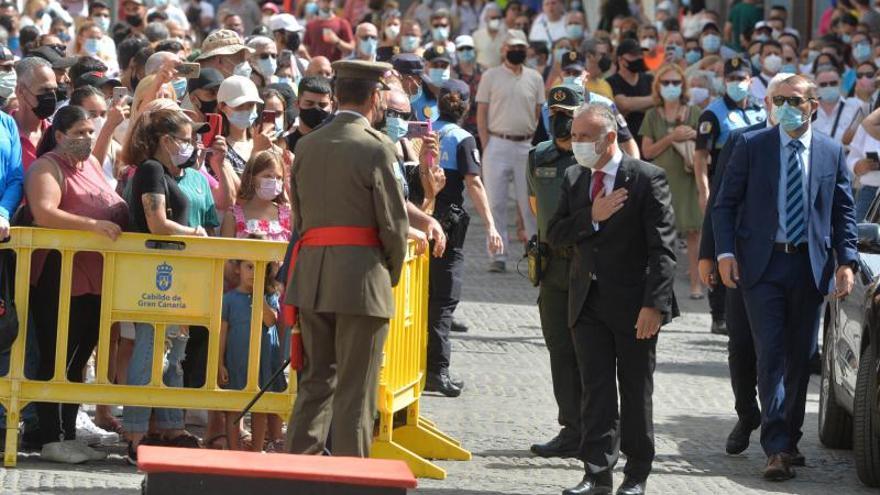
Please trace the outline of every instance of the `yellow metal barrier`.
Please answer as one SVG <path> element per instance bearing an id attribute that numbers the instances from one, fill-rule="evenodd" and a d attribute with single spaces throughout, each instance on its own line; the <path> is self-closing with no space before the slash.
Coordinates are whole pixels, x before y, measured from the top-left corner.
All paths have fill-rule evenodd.
<path id="1" fill-rule="evenodd" d="M 29 402 L 61 402 L 234 411 L 243 409 L 257 392 L 261 331 L 251 332 L 246 388 L 239 391 L 219 389 L 217 382 L 224 265 L 227 260 L 241 259 L 255 262 L 254 301 L 262 301 L 267 263 L 283 259 L 286 243 L 252 240 L 159 236 L 125 233 L 114 242 L 89 232 L 13 227 L 11 237 L 0 249 L 13 249 L 16 254 L 16 305 L 19 317 L 19 335 L 12 348 L 8 375 L 0 378 L 0 402 L 7 410 L 7 430 L 4 463 L 7 468 L 16 465 L 18 430 L 21 409 Z M 380 427 L 372 449 L 374 457 L 405 460 L 416 476 L 444 479 L 446 472 L 424 458 L 469 460 L 471 455 L 420 415 L 418 402 L 424 383 L 426 365 L 428 270 L 428 255 L 417 257 L 410 251 L 400 284 L 394 291 L 396 309 L 385 350 L 379 393 Z M 151 383 L 141 386 L 111 384 L 107 377 L 111 326 L 115 322 L 136 322 L 153 324 L 155 342 L 164 342 L 166 325 L 191 325 L 209 328 L 206 384 L 199 389 L 166 387 L 162 382 L 163 345 L 153 345 Z M 76 252 L 98 252 L 104 257 L 103 282 L 95 383 L 69 383 L 63 371 L 65 367 L 73 261 Z M 50 381 L 31 380 L 23 376 L 32 254 L 39 249 L 55 250 L 61 253 L 61 275 L 55 374 Z M 289 416 L 295 397 L 295 380 L 287 392 L 267 392 L 254 406 L 251 411 Z M 253 304 L 250 328 L 261 329 L 262 304 Z M 405 421 L 395 428 L 394 415 L 405 410 Z"/>

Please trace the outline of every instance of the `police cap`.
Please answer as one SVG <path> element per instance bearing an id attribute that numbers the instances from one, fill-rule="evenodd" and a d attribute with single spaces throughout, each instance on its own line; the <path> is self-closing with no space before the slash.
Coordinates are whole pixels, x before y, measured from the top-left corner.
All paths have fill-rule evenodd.
<path id="1" fill-rule="evenodd" d="M 393 65 L 382 62 L 373 62 L 358 60 L 340 60 L 331 64 L 337 80 L 350 79 L 373 81 L 387 89 L 389 89 L 385 82 L 385 74 L 393 69 Z"/>
<path id="2" fill-rule="evenodd" d="M 431 47 L 424 52 L 424 59 L 428 62 L 445 62 L 451 64 L 452 62 L 451 55 L 445 46 L 437 44 Z"/>
<path id="3" fill-rule="evenodd" d="M 468 85 L 462 81 L 457 79 L 451 79 L 444 82 L 441 87 L 441 95 L 452 93 L 456 93 L 460 95 L 461 99 L 466 101 L 469 100 L 470 94 L 470 90 Z"/>
<path id="4" fill-rule="evenodd" d="M 566 84 L 553 87 L 549 93 L 548 104 L 550 109 L 557 108 L 574 111 L 584 103 L 584 94 L 583 89 L 575 86 Z"/>
<path id="5" fill-rule="evenodd" d="M 584 56 L 580 53 L 576 51 L 568 51 L 563 55 L 561 62 L 561 68 L 563 71 L 574 70 L 584 70 L 585 65 L 585 61 Z"/>
<path id="6" fill-rule="evenodd" d="M 725 62 L 723 73 L 725 77 L 735 74 L 740 74 L 746 76 L 750 76 L 752 72 L 752 68 L 748 59 L 738 55 L 736 55 Z"/>
<path id="7" fill-rule="evenodd" d="M 394 69 L 402 75 L 421 75 L 424 70 L 424 63 L 422 58 L 417 55 L 409 53 L 403 53 L 394 56 L 391 60 Z"/>

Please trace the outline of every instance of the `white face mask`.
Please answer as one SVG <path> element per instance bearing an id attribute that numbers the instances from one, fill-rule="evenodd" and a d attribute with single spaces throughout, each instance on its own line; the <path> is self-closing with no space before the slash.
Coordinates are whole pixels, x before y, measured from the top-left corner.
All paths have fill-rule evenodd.
<path id="1" fill-rule="evenodd" d="M 582 167 L 593 169 L 603 153 L 599 153 L 597 149 L 599 141 L 594 142 L 572 142 L 572 150 L 575 158 L 579 165 L 584 166 Z"/>
<path id="2" fill-rule="evenodd" d="M 106 117 L 95 117 L 91 119 L 93 124 L 94 129 L 94 133 L 93 135 L 97 138 L 101 131 L 106 121 Z"/>
<path id="3" fill-rule="evenodd" d="M 281 194 L 283 186 L 282 180 L 270 178 L 261 178 L 258 183 L 256 194 L 259 198 L 265 201 L 271 201 Z"/>
<path id="4" fill-rule="evenodd" d="M 777 73 L 780 69 L 782 65 L 783 60 L 779 55 L 772 54 L 765 57 L 762 65 L 765 70 L 769 73 Z"/>
<path id="5" fill-rule="evenodd" d="M 710 94 L 708 88 L 696 87 L 692 87 L 689 89 L 690 105 L 701 105 L 709 98 Z"/>
<path id="6" fill-rule="evenodd" d="M 233 73 L 240 76 L 246 77 L 250 77 L 252 70 L 250 66 L 247 61 L 245 61 L 235 66 Z"/>

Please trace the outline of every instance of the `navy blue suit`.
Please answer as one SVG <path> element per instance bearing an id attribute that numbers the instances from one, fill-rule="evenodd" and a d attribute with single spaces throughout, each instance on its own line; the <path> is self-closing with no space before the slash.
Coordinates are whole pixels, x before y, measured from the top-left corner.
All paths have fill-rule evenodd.
<path id="1" fill-rule="evenodd" d="M 841 144 L 818 133 L 812 133 L 807 183 L 803 199 L 807 201 L 806 226 L 807 249 L 790 254 L 774 249 L 779 226 L 777 201 L 780 185 L 780 129 L 775 127 L 742 135 L 731 154 L 712 213 L 717 254 L 734 253 L 739 267 L 739 285 L 742 290 L 756 348 L 759 392 L 762 408 L 761 443 L 767 455 L 794 451 L 801 436 L 809 374 L 809 359 L 816 344 L 822 299 L 831 290 L 835 265 L 832 249 L 840 266 L 856 262 L 856 226 L 850 180 Z"/>
<path id="2" fill-rule="evenodd" d="M 725 290 L 725 316 L 728 333 L 728 362 L 732 388 L 735 400 L 735 409 L 739 419 L 749 425 L 760 417 L 756 390 L 757 382 L 756 357 L 754 344 L 742 295 L 739 289 L 725 289 L 719 280 L 715 290 Z M 741 135 L 768 128 L 765 121 L 747 127 L 733 130 L 719 154 L 714 167 L 707 210 L 703 223 L 699 259 L 716 260 L 714 233 L 711 217 L 711 209 L 721 183 L 727 163 Z"/>

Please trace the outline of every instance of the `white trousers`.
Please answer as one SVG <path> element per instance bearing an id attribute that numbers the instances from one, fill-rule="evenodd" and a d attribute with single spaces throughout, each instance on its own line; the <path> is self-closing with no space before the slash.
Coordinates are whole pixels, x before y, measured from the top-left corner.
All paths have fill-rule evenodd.
<path id="1" fill-rule="evenodd" d="M 505 253 L 498 255 L 490 255 L 493 261 L 506 261 L 510 250 L 510 244 L 508 236 L 508 224 L 509 182 L 513 180 L 516 202 L 523 220 L 527 237 L 535 235 L 537 230 L 536 219 L 529 206 L 527 184 L 527 165 L 528 155 L 531 145 L 529 141 L 515 142 L 492 136 L 486 148 L 482 161 L 482 174 L 488 201 L 496 227 L 503 241 Z"/>

